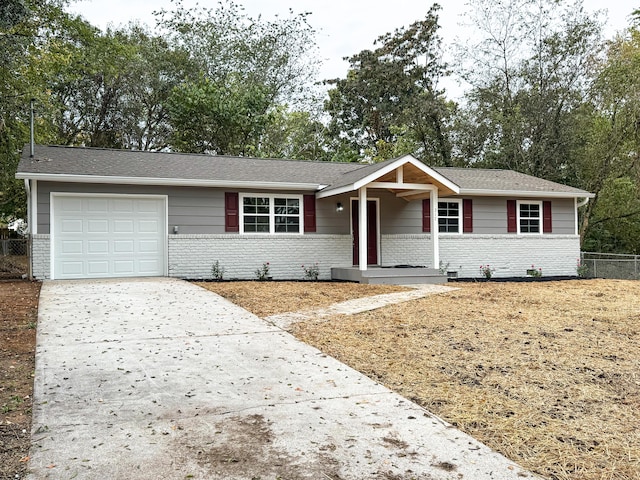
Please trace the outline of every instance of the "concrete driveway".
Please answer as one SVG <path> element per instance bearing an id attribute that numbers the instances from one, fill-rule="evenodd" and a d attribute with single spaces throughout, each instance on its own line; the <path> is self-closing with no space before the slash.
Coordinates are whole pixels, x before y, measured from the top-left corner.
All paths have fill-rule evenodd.
<path id="1" fill-rule="evenodd" d="M 151 279 L 44 282 L 40 296 L 34 400 L 33 446 L 29 465 L 32 479 L 334 479 L 520 479 L 534 476 L 411 402 L 211 292 L 178 279 Z"/>

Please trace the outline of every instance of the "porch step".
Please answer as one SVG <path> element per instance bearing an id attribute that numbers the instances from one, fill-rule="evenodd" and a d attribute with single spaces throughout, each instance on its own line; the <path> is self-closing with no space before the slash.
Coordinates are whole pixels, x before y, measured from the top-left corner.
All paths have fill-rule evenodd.
<path id="1" fill-rule="evenodd" d="M 447 276 L 440 274 L 439 270 L 430 268 L 420 267 L 412 267 L 408 268 L 396 267 L 387 268 L 377 267 L 373 267 L 361 272 L 357 267 L 335 267 L 331 269 L 332 279 L 351 281 L 366 284 L 382 284 L 397 285 L 420 284 L 446 284 L 448 281 Z"/>

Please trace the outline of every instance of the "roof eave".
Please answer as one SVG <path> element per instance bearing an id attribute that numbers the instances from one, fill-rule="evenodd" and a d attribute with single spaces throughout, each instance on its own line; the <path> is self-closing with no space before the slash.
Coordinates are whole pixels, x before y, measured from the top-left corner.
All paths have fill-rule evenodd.
<path id="1" fill-rule="evenodd" d="M 29 179 L 41 181 L 80 183 L 143 185 L 214 187 L 243 188 L 254 189 L 283 190 L 303 190 L 316 191 L 325 186 L 321 184 L 289 182 L 266 182 L 188 179 L 145 177 L 105 176 L 86 175 L 52 174 L 17 172 L 15 176 L 18 179 Z"/>
<path id="2" fill-rule="evenodd" d="M 518 197 L 535 198 L 594 198 L 595 194 L 586 191 L 582 192 L 538 191 L 499 190 L 473 189 L 461 189 L 459 195 L 486 196 Z"/>
<path id="3" fill-rule="evenodd" d="M 353 184 L 337 188 L 329 188 L 325 190 L 322 190 L 316 194 L 317 199 L 325 198 L 342 194 L 347 193 L 354 191 Z"/>

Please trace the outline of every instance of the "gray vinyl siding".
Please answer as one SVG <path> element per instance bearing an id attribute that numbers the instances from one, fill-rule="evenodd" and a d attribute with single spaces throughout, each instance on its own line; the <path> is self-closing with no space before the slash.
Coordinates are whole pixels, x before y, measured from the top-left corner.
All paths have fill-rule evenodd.
<path id="1" fill-rule="evenodd" d="M 316 199 L 316 225 L 317 229 L 316 233 L 322 234 L 341 235 L 348 235 L 351 233 L 350 214 L 350 208 L 349 195 L 345 194 L 338 196 L 320 199 Z M 337 203 L 341 203 L 343 207 L 342 212 L 336 212 Z"/>
<path id="2" fill-rule="evenodd" d="M 375 197 L 380 199 L 380 232 L 382 235 L 403 234 L 417 234 L 422 233 L 422 200 L 416 200 L 409 202 L 402 198 L 397 197 L 390 192 L 383 190 L 376 190 L 368 193 L 368 197 Z"/>
<path id="3" fill-rule="evenodd" d="M 224 205 L 224 192 L 216 189 L 175 187 L 164 191 L 168 196 L 168 214 L 169 232 L 172 232 L 172 227 L 177 226 L 181 234 L 211 234 L 224 233 L 225 218 Z"/>
<path id="4" fill-rule="evenodd" d="M 511 198 L 501 197 L 446 197 L 449 198 L 472 198 L 473 207 L 473 234 L 502 234 L 507 232 L 507 200 L 519 200 L 524 201 L 528 200 L 515 197 Z M 551 201 L 552 209 L 552 234 L 565 235 L 570 235 L 575 234 L 575 212 L 573 199 L 535 199 L 534 201 Z"/>
<path id="5" fill-rule="evenodd" d="M 575 203 L 574 199 L 556 199 L 552 201 L 552 233 L 556 234 L 575 235 Z"/>
<path id="6" fill-rule="evenodd" d="M 473 234 L 494 234 L 507 232 L 507 199 L 503 198 L 487 197 L 476 197 L 472 199 L 473 229 Z"/>
<path id="7" fill-rule="evenodd" d="M 172 233 L 174 225 L 178 227 L 180 234 L 225 234 L 225 218 L 224 201 L 225 191 L 238 191 L 226 189 L 196 187 L 147 186 L 71 183 L 38 182 L 37 221 L 39 234 L 50 234 L 50 192 L 117 194 L 141 194 L 168 195 L 168 231 Z M 318 234 L 350 234 L 350 228 L 348 196 L 316 200 L 316 222 Z M 266 191 L 240 190 L 239 193 L 275 193 Z M 344 208 L 343 212 L 336 212 L 337 201 L 342 201 Z M 302 195 L 311 193 L 288 191 L 278 193 Z"/>
<path id="8" fill-rule="evenodd" d="M 121 185 L 38 182 L 37 219 L 39 234 L 50 234 L 50 192 L 168 195 L 168 231 L 172 232 L 173 226 L 178 226 L 179 234 L 225 234 L 224 192 L 234 190 L 215 188 Z M 380 235 L 406 234 L 410 235 L 422 233 L 422 200 L 408 202 L 385 190 L 368 190 L 368 199 L 379 199 L 380 217 Z M 316 234 L 347 235 L 351 233 L 351 198 L 357 198 L 357 191 L 346 194 L 316 200 Z M 473 234 L 502 234 L 507 232 L 507 197 L 473 197 Z M 575 235 L 575 211 L 573 199 L 547 199 L 552 201 L 552 234 L 563 235 Z M 275 193 L 272 191 L 257 191 L 244 189 L 239 193 Z M 311 192 L 289 191 L 279 193 L 303 195 Z M 343 203 L 343 212 L 336 212 L 337 203 Z M 470 198 L 466 197 L 449 197 L 454 198 Z"/>

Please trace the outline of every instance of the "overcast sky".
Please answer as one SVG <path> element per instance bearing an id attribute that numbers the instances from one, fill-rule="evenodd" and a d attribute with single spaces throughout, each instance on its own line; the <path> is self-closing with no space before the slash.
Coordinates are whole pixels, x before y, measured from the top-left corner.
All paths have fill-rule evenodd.
<path id="1" fill-rule="evenodd" d="M 276 14 L 287 16 L 290 6 L 295 13 L 310 12 L 309 22 L 318 31 L 317 42 L 323 62 L 320 74 L 321 79 L 344 77 L 348 64 L 341 59 L 372 47 L 374 40 L 381 35 L 425 17 L 432 2 L 420 0 L 238 0 L 252 17 L 260 14 L 269 20 Z M 80 14 L 92 24 L 104 29 L 109 23 L 118 26 L 133 20 L 138 20 L 150 26 L 154 25 L 153 11 L 163 7 L 170 9 L 170 0 L 78 0 L 71 5 L 71 10 Z M 606 35 L 610 36 L 628 26 L 629 15 L 634 8 L 640 8 L 640 0 L 636 6 L 627 0 L 583 0 L 586 10 L 607 10 L 608 20 Z M 449 44 L 457 37 L 464 37 L 464 30 L 460 25 L 467 0 L 442 0 L 439 22 L 445 43 Z M 186 7 L 198 5 L 209 8 L 215 8 L 218 0 L 182 0 Z"/>

